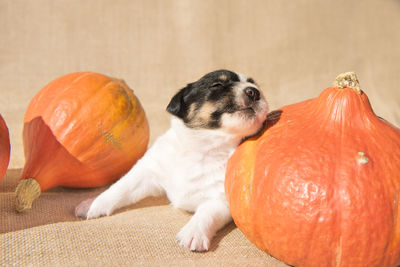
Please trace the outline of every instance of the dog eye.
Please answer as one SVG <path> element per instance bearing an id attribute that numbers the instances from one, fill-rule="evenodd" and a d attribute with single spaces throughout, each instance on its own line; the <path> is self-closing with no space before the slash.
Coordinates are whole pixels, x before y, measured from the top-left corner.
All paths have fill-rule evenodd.
<path id="1" fill-rule="evenodd" d="M 224 85 L 220 82 L 215 82 L 217 83 L 214 83 L 209 87 L 213 89 L 218 88 L 223 86 Z"/>

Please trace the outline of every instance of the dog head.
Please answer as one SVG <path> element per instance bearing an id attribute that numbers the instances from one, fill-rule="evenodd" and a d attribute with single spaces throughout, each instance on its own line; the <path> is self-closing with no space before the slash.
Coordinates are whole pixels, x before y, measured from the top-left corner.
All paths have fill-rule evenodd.
<path id="1" fill-rule="evenodd" d="M 171 100 L 166 110 L 181 119 L 187 127 L 197 129 L 220 129 L 227 132 L 244 136 L 248 136 L 254 134 L 261 128 L 268 111 L 268 106 L 262 93 L 259 89 L 254 80 L 241 74 L 226 70 L 219 70 L 207 74 L 195 82 L 189 84 L 178 92 Z"/>

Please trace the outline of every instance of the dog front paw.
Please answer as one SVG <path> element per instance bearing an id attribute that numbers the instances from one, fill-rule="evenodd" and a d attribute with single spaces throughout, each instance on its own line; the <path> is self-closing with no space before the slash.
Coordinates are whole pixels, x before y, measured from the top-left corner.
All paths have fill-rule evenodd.
<path id="1" fill-rule="evenodd" d="M 87 213 L 87 219 L 92 219 L 104 216 L 112 215 L 111 214 L 113 210 L 112 202 L 106 200 L 108 199 L 103 196 L 105 195 L 100 195 L 92 202 Z"/>
<path id="2" fill-rule="evenodd" d="M 86 219 L 88 214 L 89 208 L 90 210 L 91 205 L 95 199 L 95 196 L 94 198 L 90 198 L 85 200 L 78 204 L 78 205 L 75 209 L 75 216 L 79 218 L 84 218 Z"/>
<path id="3" fill-rule="evenodd" d="M 192 251 L 203 252 L 208 251 L 210 244 L 210 239 L 202 230 L 199 226 L 195 225 L 194 225 L 189 222 L 188 224 L 183 227 L 177 235 L 177 239 L 180 245 L 180 246 L 188 248 Z"/>
<path id="4" fill-rule="evenodd" d="M 107 216 L 111 214 L 113 210 L 113 206 L 112 206 L 110 201 L 106 201 L 108 200 L 102 195 L 98 195 L 100 196 L 92 198 L 82 201 L 75 209 L 75 216 L 77 217 L 89 219 L 97 218 L 103 216 Z"/>

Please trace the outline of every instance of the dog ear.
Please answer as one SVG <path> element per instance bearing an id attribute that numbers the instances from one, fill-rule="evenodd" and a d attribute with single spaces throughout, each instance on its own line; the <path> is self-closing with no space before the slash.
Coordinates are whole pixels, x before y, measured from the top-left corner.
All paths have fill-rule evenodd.
<path id="1" fill-rule="evenodd" d="M 188 86 L 187 86 L 179 91 L 176 95 L 174 95 L 167 107 L 167 111 L 172 114 L 182 119 L 186 116 L 187 111 L 187 107 L 184 100 L 184 97 L 187 91 L 189 90 L 190 86 L 189 84 Z"/>

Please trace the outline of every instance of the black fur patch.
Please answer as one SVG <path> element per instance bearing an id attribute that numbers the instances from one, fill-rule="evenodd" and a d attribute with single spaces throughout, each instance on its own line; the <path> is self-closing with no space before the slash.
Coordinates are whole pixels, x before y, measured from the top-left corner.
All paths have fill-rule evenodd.
<path id="1" fill-rule="evenodd" d="M 197 128 L 205 128 L 214 129 L 220 127 L 220 120 L 223 113 L 232 113 L 237 111 L 233 89 L 234 84 L 240 81 L 239 76 L 234 72 L 226 70 L 219 70 L 207 74 L 195 82 L 189 84 L 178 92 L 171 100 L 167 108 L 168 112 L 182 119 L 188 127 Z"/>
<path id="2" fill-rule="evenodd" d="M 249 79 L 248 77 L 247 82 L 254 84 L 255 84 L 255 83 L 254 79 L 250 78 Z"/>

